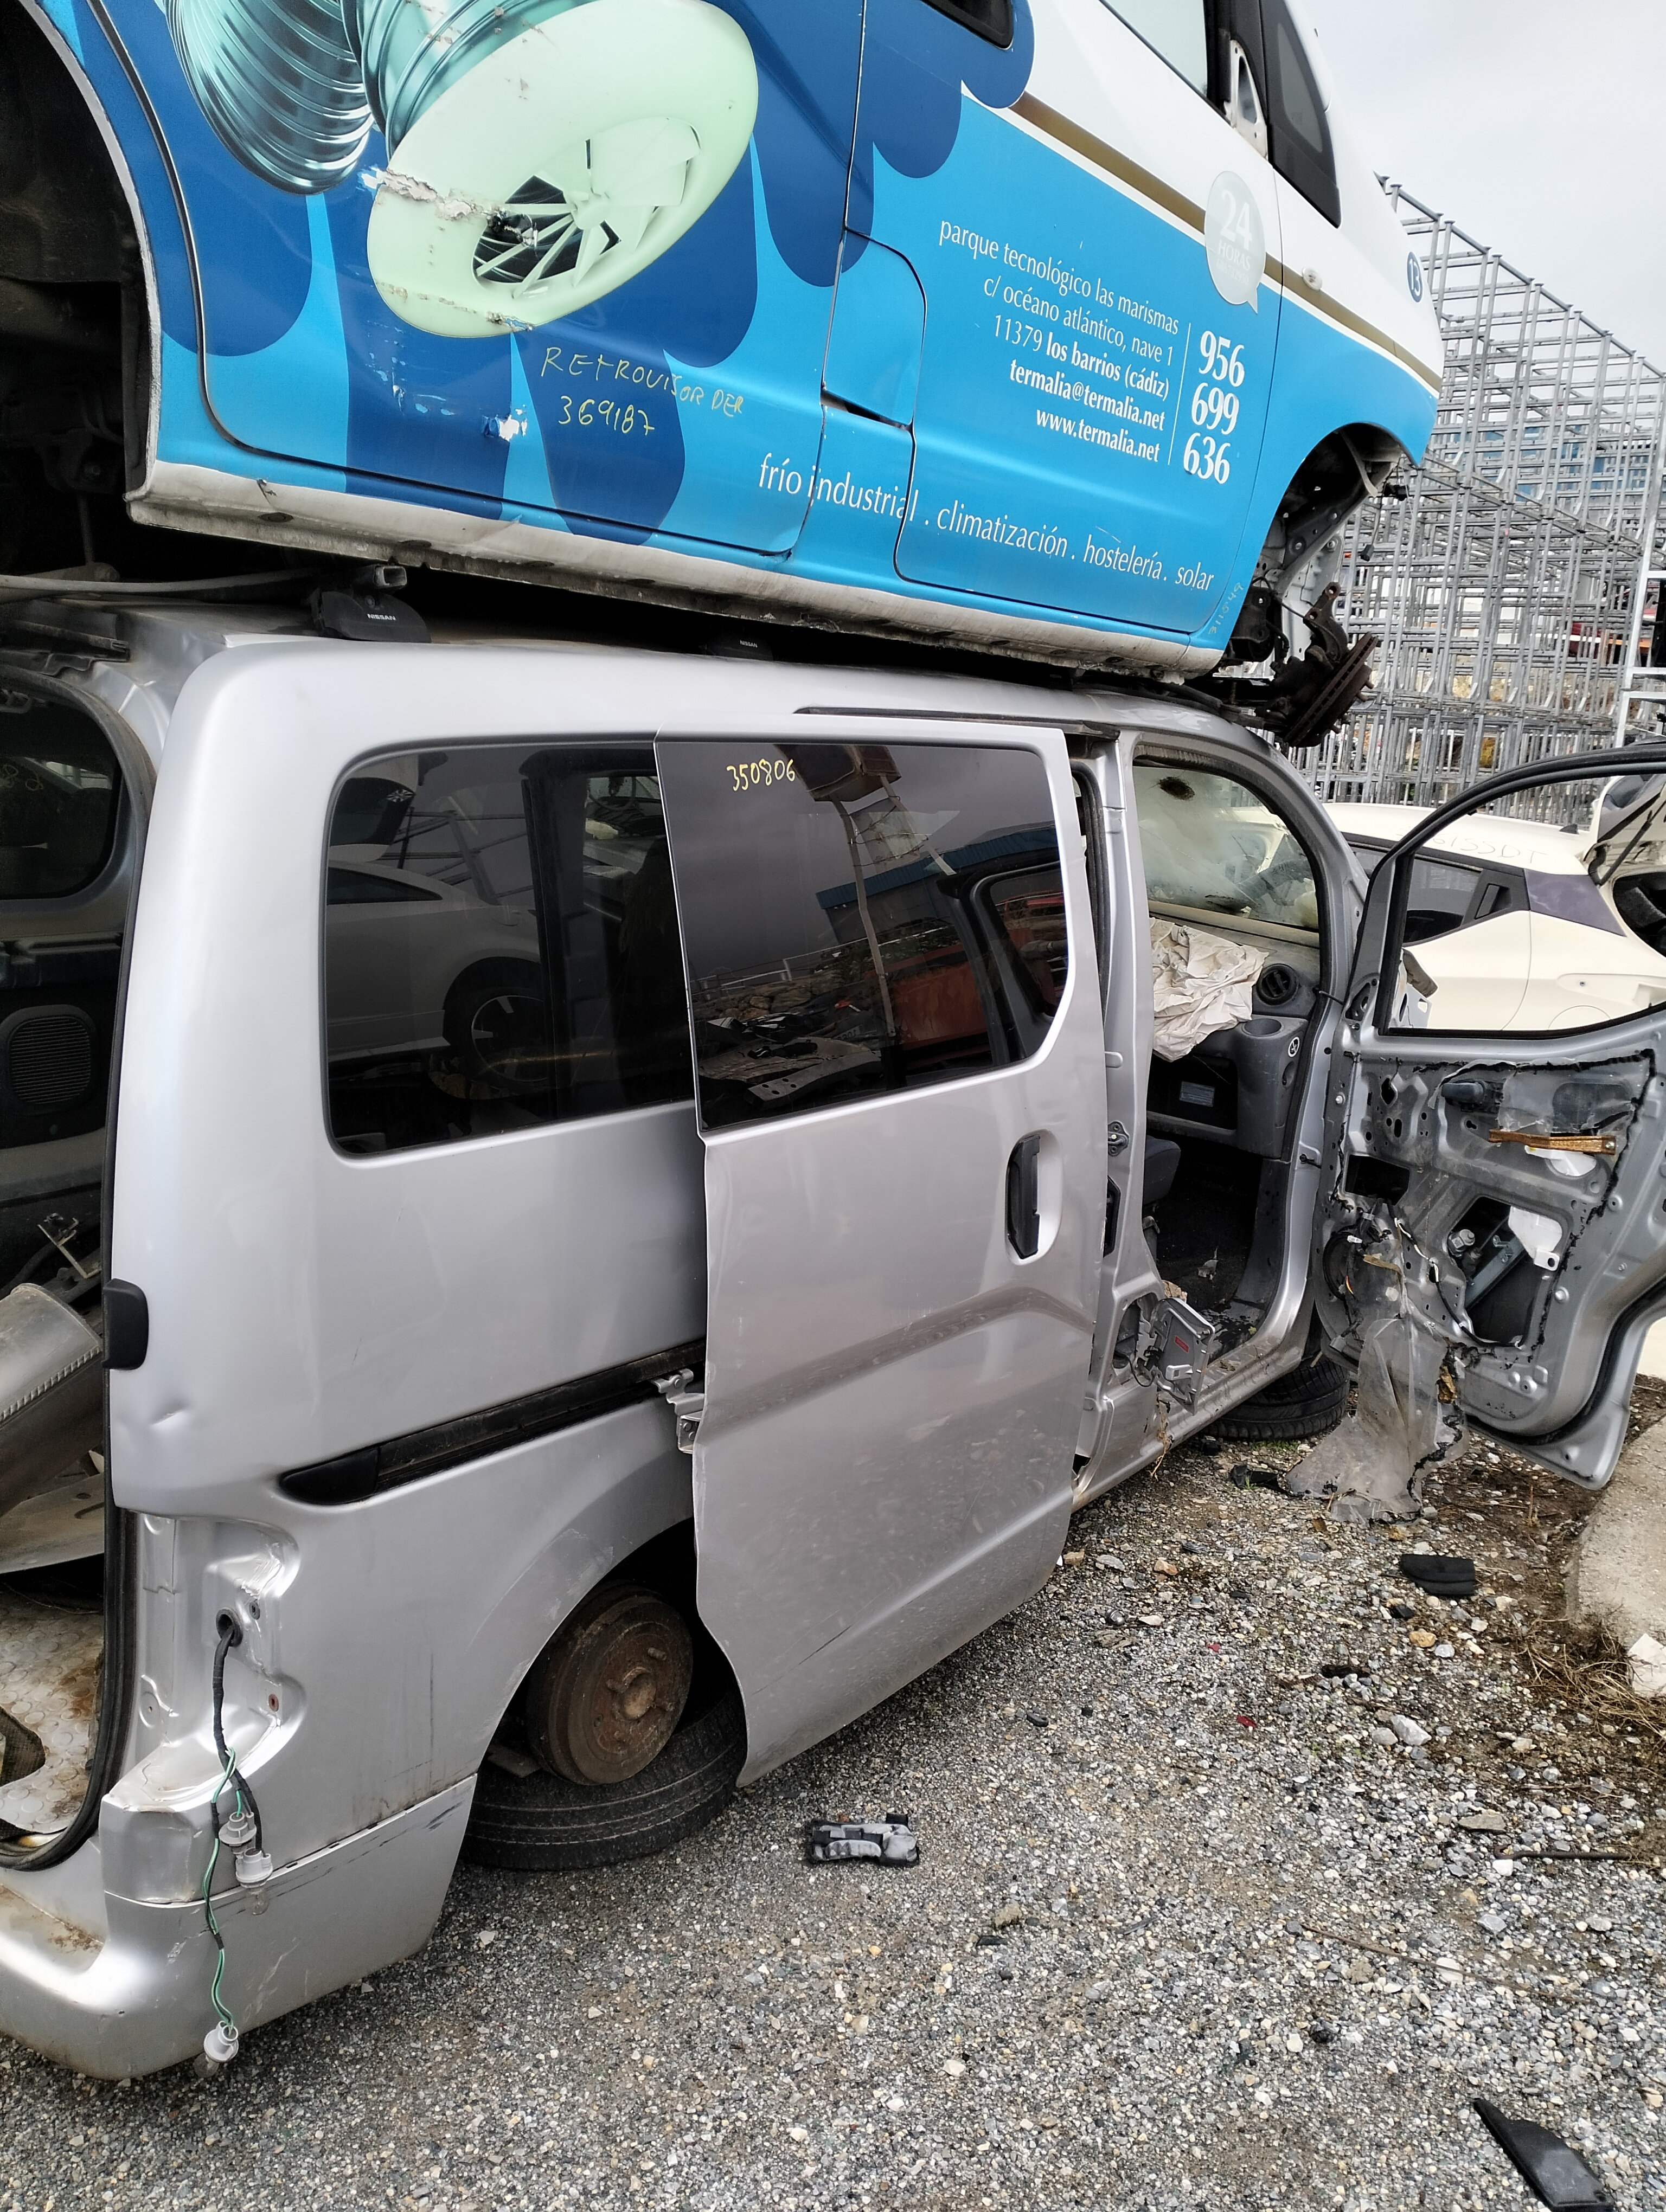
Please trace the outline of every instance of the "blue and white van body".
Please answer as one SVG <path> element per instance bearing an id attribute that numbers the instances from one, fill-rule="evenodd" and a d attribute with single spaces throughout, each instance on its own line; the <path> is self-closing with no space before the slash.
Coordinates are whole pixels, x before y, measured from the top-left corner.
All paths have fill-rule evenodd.
<path id="1" fill-rule="evenodd" d="M 130 196 L 151 296 L 153 377 L 143 468 L 128 503 L 141 520 L 231 536 L 1085 663 L 1203 670 L 1219 658 L 1304 459 L 1339 433 L 1372 453 L 1420 453 L 1433 421 L 1442 349 L 1421 269 L 1335 113 L 1319 57 L 1272 0 L 30 0 L 94 108 Z"/>

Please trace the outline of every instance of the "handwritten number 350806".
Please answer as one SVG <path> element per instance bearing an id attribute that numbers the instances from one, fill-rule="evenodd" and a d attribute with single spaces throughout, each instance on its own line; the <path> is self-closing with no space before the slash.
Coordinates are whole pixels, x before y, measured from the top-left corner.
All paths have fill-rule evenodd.
<path id="1" fill-rule="evenodd" d="M 763 758 L 755 761 L 727 764 L 734 793 L 760 789 L 781 781 L 796 781 L 795 770 L 791 762 L 781 759 Z"/>

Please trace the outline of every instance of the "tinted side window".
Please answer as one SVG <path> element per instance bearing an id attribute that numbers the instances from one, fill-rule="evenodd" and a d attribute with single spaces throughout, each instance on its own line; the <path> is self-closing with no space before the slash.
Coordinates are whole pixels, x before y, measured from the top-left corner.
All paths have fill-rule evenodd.
<path id="1" fill-rule="evenodd" d="M 662 744 L 659 757 L 671 823 L 692 1000 L 702 1114 L 710 1127 L 762 1120 L 953 1078 L 1025 1057 L 1043 1039 L 1068 971 L 1058 849 L 1045 769 L 1036 754 L 1011 748 L 828 743 L 806 739 L 750 748 L 706 740 Z"/>
<path id="2" fill-rule="evenodd" d="M 9 691 L 7 709 L 0 718 L 0 900 L 64 898 L 95 882 L 112 854 L 122 786 L 120 774 L 106 741 L 94 725 L 69 707 Z"/>
<path id="3" fill-rule="evenodd" d="M 406 1149 L 688 1097 L 692 1087 L 688 1025 L 665 831 L 651 747 L 523 742 L 393 756 L 356 770 L 335 800 L 325 877 L 325 1014 L 331 1132 L 346 1149 L 365 1152 Z"/>
<path id="4" fill-rule="evenodd" d="M 1105 0 L 1105 4 L 1200 93 L 1207 93 L 1208 82 L 1208 46 L 1203 0 Z"/>
<path id="5" fill-rule="evenodd" d="M 1328 124 L 1315 80 L 1283 0 L 1262 0 L 1270 155 L 1274 167 L 1333 224 L 1341 225 L 1341 213 Z"/>
<path id="6" fill-rule="evenodd" d="M 1068 970 L 1068 955 L 1061 881 L 1056 864 L 1015 876 L 1003 876 L 992 879 L 981 895 L 995 928 L 1017 960 L 1017 972 L 1034 1010 L 1049 1017 L 1060 1002 Z"/>
<path id="7" fill-rule="evenodd" d="M 1422 854 L 1414 860 L 1405 918 L 1405 937 L 1411 944 L 1427 941 L 1461 927 L 1468 912 L 1480 880 L 1475 869 Z"/>

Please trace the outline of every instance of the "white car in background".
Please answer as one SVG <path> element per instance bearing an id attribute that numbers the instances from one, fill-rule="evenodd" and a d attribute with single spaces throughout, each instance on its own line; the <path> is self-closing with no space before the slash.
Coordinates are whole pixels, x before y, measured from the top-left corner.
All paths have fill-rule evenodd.
<path id="1" fill-rule="evenodd" d="M 1658 791 L 1628 792 L 1625 777 L 1609 787 L 1596 817 L 1570 827 L 1505 815 L 1471 815 L 1434 836 L 1415 862 L 1406 918 L 1405 1000 L 1395 1021 L 1420 1028 L 1546 1030 L 1578 1027 L 1641 1011 L 1666 999 L 1666 957 L 1642 935 L 1654 915 L 1666 942 L 1666 881 L 1660 908 L 1649 896 L 1651 863 L 1661 858 L 1654 817 L 1663 804 Z M 1369 877 L 1383 854 L 1414 832 L 1432 810 L 1407 805 L 1334 803 L 1327 810 Z"/>

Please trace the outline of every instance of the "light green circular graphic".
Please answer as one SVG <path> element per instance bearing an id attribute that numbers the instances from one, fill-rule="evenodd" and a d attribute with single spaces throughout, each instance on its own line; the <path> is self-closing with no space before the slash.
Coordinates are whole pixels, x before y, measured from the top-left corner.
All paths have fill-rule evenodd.
<path id="1" fill-rule="evenodd" d="M 600 0 L 555 15 L 523 31 L 441 88 L 397 143 L 375 197 L 367 236 L 369 270 L 384 301 L 403 320 L 437 335 L 485 337 L 549 323 L 605 295 L 658 258 L 708 210 L 745 156 L 757 110 L 757 76 L 749 41 L 733 17 L 702 0 Z"/>
<path id="2" fill-rule="evenodd" d="M 1216 289 L 1229 304 L 1247 306 L 1258 313 L 1258 291 L 1266 267 L 1265 232 L 1259 208 L 1249 186 L 1235 173 L 1223 172 L 1215 178 L 1205 209 L 1204 239 L 1208 270 Z"/>

